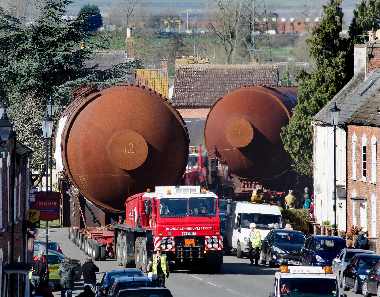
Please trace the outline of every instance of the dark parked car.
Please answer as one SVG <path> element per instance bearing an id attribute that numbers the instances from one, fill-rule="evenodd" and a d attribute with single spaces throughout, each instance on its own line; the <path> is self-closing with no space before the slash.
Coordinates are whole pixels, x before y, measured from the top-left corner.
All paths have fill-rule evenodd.
<path id="1" fill-rule="evenodd" d="M 333 261 L 332 265 L 333 271 L 336 274 L 338 282 L 341 287 L 342 277 L 342 273 L 346 268 L 349 263 L 354 256 L 358 254 L 374 254 L 374 252 L 369 250 L 357 249 L 350 249 L 346 248 L 341 251 L 341 252 Z"/>
<path id="2" fill-rule="evenodd" d="M 147 287 L 153 286 L 152 280 L 149 277 L 145 276 L 134 276 L 130 277 L 123 276 L 119 277 L 116 277 L 111 279 L 111 283 L 108 292 L 106 296 L 109 297 L 116 297 L 119 291 L 126 289 L 132 288 Z"/>
<path id="3" fill-rule="evenodd" d="M 300 260 L 301 251 L 304 245 L 305 237 L 303 233 L 299 231 L 279 229 L 275 229 L 270 231 L 263 241 L 262 246 L 261 256 L 262 262 L 270 266 L 279 265 L 285 262 L 291 265 L 300 265 Z"/>
<path id="4" fill-rule="evenodd" d="M 117 269 L 104 273 L 101 282 L 97 284 L 98 291 L 100 296 L 106 296 L 106 295 L 111 284 L 114 278 L 126 276 L 127 277 L 138 277 L 142 276 L 143 277 L 145 276 L 143 272 L 139 269 L 135 268 L 127 268 L 123 269 Z"/>
<path id="5" fill-rule="evenodd" d="M 304 247 L 301 252 L 301 260 L 303 265 L 322 266 L 331 266 L 334 258 L 339 254 L 346 244 L 345 240 L 339 237 L 333 236 L 328 236 L 314 235 L 306 239 Z"/>
<path id="6" fill-rule="evenodd" d="M 165 288 L 132 288 L 130 289 L 120 290 L 116 296 L 119 297 L 173 297 L 169 289 Z"/>
<path id="7" fill-rule="evenodd" d="M 352 288 L 355 293 L 360 293 L 363 283 L 366 279 L 371 269 L 380 261 L 380 255 L 364 254 L 359 254 L 354 256 L 350 262 L 347 267 L 343 272 L 343 276 L 342 285 L 343 289 L 346 290 Z"/>
<path id="8" fill-rule="evenodd" d="M 372 295 L 380 296 L 380 262 L 378 262 L 370 271 L 366 279 L 362 284 L 362 294 L 366 297 Z"/>

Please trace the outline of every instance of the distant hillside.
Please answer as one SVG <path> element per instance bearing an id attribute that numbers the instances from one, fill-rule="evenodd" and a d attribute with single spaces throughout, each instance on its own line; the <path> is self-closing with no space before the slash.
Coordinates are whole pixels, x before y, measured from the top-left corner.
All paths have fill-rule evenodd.
<path id="1" fill-rule="evenodd" d="M 287 17 L 296 17 L 304 15 L 316 16 L 320 15 L 322 6 L 328 0 L 256 0 L 257 6 L 276 12 L 282 16 Z M 194 13 L 204 13 L 214 5 L 215 0 L 138 0 L 140 7 L 142 7 L 147 14 L 159 14 L 168 12 L 180 14 L 190 10 Z M 116 7 L 121 7 L 124 1 L 122 0 L 74 0 L 70 8 L 69 12 L 75 15 L 84 4 L 97 4 L 105 14 L 110 10 Z M 344 12 L 351 19 L 353 9 L 358 0 L 344 0 L 343 4 Z"/>

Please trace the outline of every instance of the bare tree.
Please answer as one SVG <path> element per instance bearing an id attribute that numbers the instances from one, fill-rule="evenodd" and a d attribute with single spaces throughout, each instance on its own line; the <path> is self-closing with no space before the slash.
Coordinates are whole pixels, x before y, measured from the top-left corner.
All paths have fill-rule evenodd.
<path id="1" fill-rule="evenodd" d="M 130 22 L 133 17 L 134 16 L 137 5 L 137 0 L 123 0 L 121 6 L 123 16 L 125 27 L 129 27 L 130 26 Z"/>
<path id="2" fill-rule="evenodd" d="M 239 0 L 216 0 L 217 7 L 215 13 L 215 21 L 209 23 L 209 28 L 217 37 L 222 44 L 226 55 L 226 63 L 231 64 L 233 60 L 233 55 L 240 41 L 239 30 L 242 14 L 242 2 Z"/>

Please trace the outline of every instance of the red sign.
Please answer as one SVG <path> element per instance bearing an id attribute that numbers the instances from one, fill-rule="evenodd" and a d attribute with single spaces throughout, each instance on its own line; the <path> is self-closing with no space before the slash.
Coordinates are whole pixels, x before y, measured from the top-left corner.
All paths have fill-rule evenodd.
<path id="1" fill-rule="evenodd" d="M 40 211 L 40 220 L 49 221 L 59 219 L 60 199 L 60 193 L 58 192 L 36 192 L 34 193 L 35 197 L 35 201 L 31 204 L 31 209 L 35 209 Z"/>

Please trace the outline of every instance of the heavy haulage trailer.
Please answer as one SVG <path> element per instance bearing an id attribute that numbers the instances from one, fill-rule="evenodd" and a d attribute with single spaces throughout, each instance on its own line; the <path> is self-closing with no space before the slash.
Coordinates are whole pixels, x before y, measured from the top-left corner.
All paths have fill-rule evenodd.
<path id="1" fill-rule="evenodd" d="M 223 262 L 223 239 L 220 233 L 220 224 L 218 198 L 214 193 L 203 190 L 197 186 L 184 186 L 180 187 L 169 186 L 165 187 L 156 187 L 155 192 L 148 192 L 136 194 L 128 198 L 125 203 L 125 221 L 105 227 L 83 229 L 71 228 L 69 233 L 71 238 L 79 247 L 96 260 L 100 260 L 110 257 L 115 257 L 119 265 L 126 267 L 133 266 L 145 270 L 154 252 L 159 249 L 168 256 L 168 259 L 178 267 L 206 268 L 211 271 L 215 272 L 219 271 Z"/>

